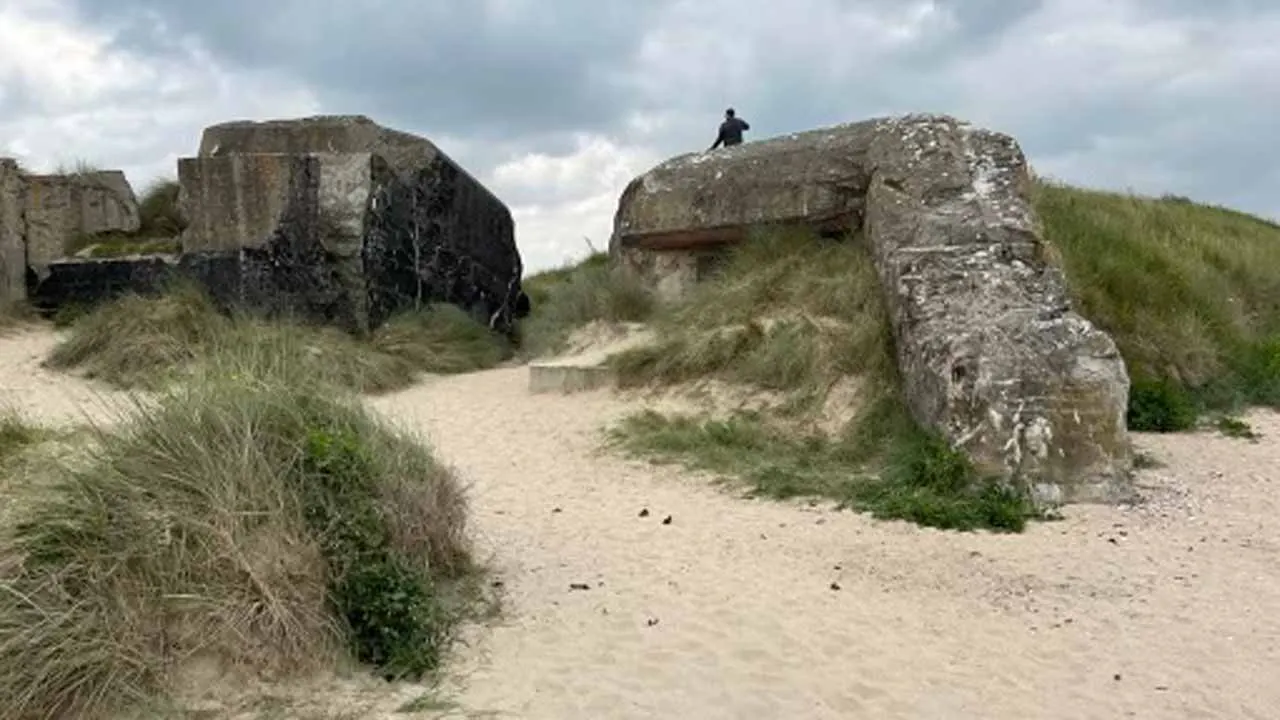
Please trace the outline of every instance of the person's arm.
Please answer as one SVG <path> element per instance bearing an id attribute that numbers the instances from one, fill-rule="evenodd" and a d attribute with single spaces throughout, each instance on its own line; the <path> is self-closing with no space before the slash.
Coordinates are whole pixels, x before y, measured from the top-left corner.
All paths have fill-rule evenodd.
<path id="1" fill-rule="evenodd" d="M 744 120 L 741 121 L 741 126 L 744 131 L 749 131 L 750 129 L 750 125 Z"/>
<path id="2" fill-rule="evenodd" d="M 718 133 L 717 137 L 715 141 L 708 151 L 716 150 L 723 142 L 725 133 L 723 127 L 721 127 Z"/>

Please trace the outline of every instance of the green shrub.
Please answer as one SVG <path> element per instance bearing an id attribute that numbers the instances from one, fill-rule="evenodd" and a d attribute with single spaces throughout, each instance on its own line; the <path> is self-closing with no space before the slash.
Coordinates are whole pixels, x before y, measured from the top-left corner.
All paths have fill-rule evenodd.
<path id="1" fill-rule="evenodd" d="M 19 717 L 100 717 L 166 695 L 173 669 L 193 654 L 281 678 L 309 673 L 348 655 L 371 664 L 388 677 L 415 676 L 438 667 L 458 620 L 468 613 L 474 572 L 465 535 L 466 502 L 456 478 L 421 443 L 386 426 L 335 388 L 297 370 L 292 375 L 256 376 L 239 373 L 256 363 L 234 358 L 211 358 L 185 383 L 133 407 L 113 429 L 97 429 L 75 460 L 38 469 L 45 476 L 0 545 L 0 691 L 7 712 Z"/>
<path id="2" fill-rule="evenodd" d="M 1135 379 L 1131 382 L 1129 406 L 1127 417 L 1129 430 L 1151 432 L 1177 432 L 1195 428 L 1198 416 L 1197 407 L 1189 393 L 1184 387 L 1168 379 Z"/>

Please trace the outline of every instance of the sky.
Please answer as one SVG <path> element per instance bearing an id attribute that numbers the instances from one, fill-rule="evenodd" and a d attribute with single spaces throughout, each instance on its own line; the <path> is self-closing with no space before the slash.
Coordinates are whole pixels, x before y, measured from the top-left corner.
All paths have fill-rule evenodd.
<path id="1" fill-rule="evenodd" d="M 728 106 L 751 124 L 748 141 L 854 120 L 911 112 L 943 112 L 1017 137 L 1037 173 L 1080 185 L 1150 194 L 1174 193 L 1280 220 L 1280 2 L 1270 0 L 577 0 L 0 0 L 0 156 L 14 156 L 34 171 L 81 163 L 124 170 L 138 191 L 157 178 L 176 176 L 176 158 L 195 154 L 203 127 L 228 120 L 285 118 L 319 114 L 365 114 L 381 124 L 426 136 L 506 202 L 516 218 L 517 240 L 527 271 L 545 270 L 607 246 L 618 196 L 629 180 L 670 156 L 707 149 Z"/>

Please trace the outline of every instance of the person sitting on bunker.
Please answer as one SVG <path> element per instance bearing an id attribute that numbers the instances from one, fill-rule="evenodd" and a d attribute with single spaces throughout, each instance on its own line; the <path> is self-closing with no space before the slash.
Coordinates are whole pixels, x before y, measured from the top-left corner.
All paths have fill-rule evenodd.
<path id="1" fill-rule="evenodd" d="M 725 120 L 720 124 L 718 135 L 714 143 L 709 150 L 714 150 L 721 146 L 729 147 L 738 145 L 743 142 L 743 132 L 750 129 L 749 123 L 737 117 L 734 109 L 730 108 L 725 111 Z"/>

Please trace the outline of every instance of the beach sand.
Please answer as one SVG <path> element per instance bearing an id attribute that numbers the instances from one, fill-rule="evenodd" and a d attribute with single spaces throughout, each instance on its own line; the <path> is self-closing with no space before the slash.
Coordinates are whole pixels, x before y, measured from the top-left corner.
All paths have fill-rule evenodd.
<path id="1" fill-rule="evenodd" d="M 958 534 L 875 520 L 826 506 L 745 499 L 693 473 L 624 459 L 601 449 L 602 427 L 635 407 L 605 391 L 570 396 L 529 394 L 527 369 L 517 367 L 425 381 L 409 390 L 369 401 L 374 408 L 424 436 L 470 487 L 476 548 L 503 588 L 503 613 L 490 624 L 469 626 L 437 696 L 446 702 L 418 717 L 571 718 L 1275 718 L 1280 705 L 1280 414 L 1256 411 L 1246 418 L 1264 437 L 1256 443 L 1212 434 L 1135 435 L 1136 445 L 1164 466 L 1139 473 L 1145 504 L 1130 508 L 1069 506 L 1062 521 L 1033 523 L 1024 535 Z M 47 331 L 0 338 L 0 391 L 32 416 L 65 421 L 97 397 L 94 386 L 37 368 L 52 341 Z M 414 716 L 395 712 L 426 691 L 421 687 L 336 678 L 295 689 L 296 704 L 269 717 L 345 718 Z M 223 716 L 264 717 L 261 704 L 226 702 Z"/>

